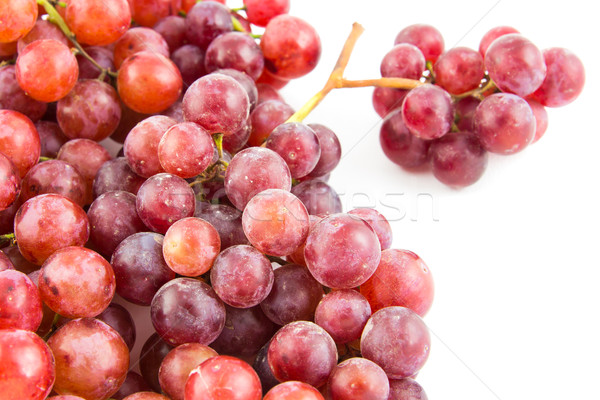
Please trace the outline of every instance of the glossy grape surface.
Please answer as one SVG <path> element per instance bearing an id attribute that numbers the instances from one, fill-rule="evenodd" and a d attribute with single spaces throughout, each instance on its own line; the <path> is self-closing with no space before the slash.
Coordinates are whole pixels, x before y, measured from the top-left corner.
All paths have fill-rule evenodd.
<path id="1" fill-rule="evenodd" d="M 342 212 L 342 204 L 338 194 L 336 193 L 334 189 L 325 182 L 317 179 L 302 182 L 292 188 L 292 192 L 305 206 L 310 215 L 328 215 Z"/>
<path id="2" fill-rule="evenodd" d="M 414 169 L 422 167 L 429 161 L 429 149 L 431 142 L 417 137 L 410 132 L 404 122 L 401 108 L 393 111 L 385 117 L 380 130 L 380 144 L 386 156 L 396 164 L 404 168 L 410 169 Z"/>
<path id="3" fill-rule="evenodd" d="M 137 174 L 146 178 L 165 171 L 160 164 L 158 153 L 158 148 L 161 138 L 168 129 L 177 123 L 174 119 L 165 116 L 157 115 L 148 118 L 140 122 L 130 131 L 125 140 L 124 145 L 124 154 L 131 169 Z"/>
<path id="4" fill-rule="evenodd" d="M 205 50 L 214 39 L 222 34 L 233 30 L 233 24 L 228 8 L 215 2 L 206 2 L 194 5 L 187 15 L 186 20 L 186 36 L 189 42 Z"/>
<path id="5" fill-rule="evenodd" d="M 115 303 L 111 303 L 105 310 L 96 317 L 99 320 L 107 324 L 116 331 L 118 332 L 125 342 L 130 351 L 132 350 L 136 339 L 136 329 L 134 321 L 131 315 L 127 309 L 119 304 Z"/>
<path id="6" fill-rule="evenodd" d="M 190 178 L 199 175 L 212 163 L 212 159 L 215 147 L 211 135 L 199 125 L 192 122 L 185 122 L 173 126 L 167 130 L 161 139 L 158 148 L 158 155 L 161 165 L 165 171 L 183 178 Z"/>
<path id="7" fill-rule="evenodd" d="M 310 177 L 321 177 L 331 172 L 338 165 L 341 158 L 342 151 L 341 150 L 341 145 L 337 136 L 332 130 L 320 124 L 309 124 L 308 126 L 312 129 L 317 136 L 320 148 L 320 156 L 316 165 L 309 174 Z"/>
<path id="8" fill-rule="evenodd" d="M 260 104 L 254 109 L 250 115 L 250 121 L 252 129 L 248 143 L 252 146 L 260 146 L 268 137 L 275 128 L 286 121 L 290 117 L 294 114 L 294 110 L 287 104 L 282 101 L 274 100 L 269 100 Z"/>
<path id="9" fill-rule="evenodd" d="M 384 57 L 381 63 L 380 70 L 382 77 L 395 77 L 419 80 L 426 68 L 426 61 L 424 56 L 420 49 L 414 45 L 409 43 L 403 43 L 395 45 Z"/>
<path id="10" fill-rule="evenodd" d="M 480 84 L 484 76 L 484 66 L 483 57 L 476 51 L 466 47 L 455 47 L 442 54 L 438 59 L 433 68 L 436 81 L 435 82 L 451 94 L 460 94 L 477 88 Z"/>
<path id="11" fill-rule="evenodd" d="M 244 0 L 244 4 L 246 8 L 246 12 L 249 22 L 255 25 L 263 27 L 267 25 L 269 21 L 278 15 L 287 14 L 290 8 L 290 0 Z"/>
<path id="12" fill-rule="evenodd" d="M 499 26 L 489 30 L 482 38 L 480 42 L 479 48 L 479 52 L 483 58 L 492 42 L 501 36 L 514 33 L 519 33 L 519 31 L 512 27 L 508 26 Z"/>
<path id="13" fill-rule="evenodd" d="M 409 43 L 414 45 L 420 49 L 427 60 L 435 63 L 444 50 L 444 40 L 440 32 L 432 26 L 424 24 L 414 24 L 402 29 L 396 37 L 394 42 L 396 45 L 402 43 Z"/>
<path id="14" fill-rule="evenodd" d="M 342 362 L 336 366 L 332 372 L 327 385 L 332 400 L 361 400 L 365 399 L 376 400 L 388 400 L 390 390 L 388 378 L 384 370 L 372 361 L 364 358 L 352 358 Z"/>
<path id="15" fill-rule="evenodd" d="M 357 208 L 348 212 L 348 214 L 356 216 L 367 222 L 375 232 L 379 240 L 382 250 L 384 250 L 391 247 L 393 238 L 393 234 L 392 229 L 387 219 L 380 213 L 376 210 L 371 208 Z"/>
<path id="16" fill-rule="evenodd" d="M 213 40 L 208 47 L 206 51 L 205 64 L 206 71 L 209 73 L 219 69 L 231 68 L 245 73 L 255 81 L 261 74 L 264 67 L 264 58 L 260 47 L 250 35 L 240 32 L 229 32 L 221 35 Z"/>
<path id="17" fill-rule="evenodd" d="M 241 219 L 242 213 L 238 210 L 230 206 L 223 204 L 197 203 L 195 217 L 203 219 L 210 223 L 217 231 L 221 241 L 221 249 L 225 249 L 235 245 L 241 245 L 250 244 L 244 233 Z"/>
<path id="18" fill-rule="evenodd" d="M 471 185 L 480 179 L 486 169 L 488 156 L 476 135 L 466 132 L 453 132 L 441 138 L 436 140 L 431 144 L 430 153 L 433 174 L 439 180 L 448 186 L 461 187 Z"/>
<path id="19" fill-rule="evenodd" d="M 41 194 L 52 193 L 62 195 L 82 207 L 84 206 L 86 197 L 86 184 L 82 176 L 72 165 L 60 160 L 49 160 L 36 165 L 30 169 L 23 179 L 21 195 L 21 200 L 26 201 Z"/>
<path id="20" fill-rule="evenodd" d="M 409 90 L 394 89 L 390 88 L 376 87 L 373 92 L 372 101 L 374 109 L 380 117 L 384 118 L 392 111 L 400 107 L 404 99 Z"/>
<path id="21" fill-rule="evenodd" d="M 170 57 L 170 52 L 169 45 L 160 33 L 152 29 L 143 27 L 137 27 L 130 29 L 115 43 L 114 50 L 114 64 L 117 69 L 119 69 L 125 60 L 129 57 L 141 51 L 146 51 L 157 54 L 160 54 L 166 57 Z"/>
<path id="22" fill-rule="evenodd" d="M 451 96 L 443 89 L 438 86 L 429 84 L 425 84 L 410 91 L 406 96 L 402 105 L 402 114 L 405 125 L 412 134 L 421 139 L 428 140 L 439 138 L 449 132 L 452 126 L 453 118 L 453 109 Z"/>
<path id="23" fill-rule="evenodd" d="M 0 330 L 5 329 L 20 329 L 36 332 L 42 321 L 42 305 L 39 293 L 36 286 L 28 276 L 20 272 L 12 269 L 0 271 Z"/>
<path id="24" fill-rule="evenodd" d="M 78 42 L 89 45 L 98 46 L 102 46 L 110 44 L 114 42 L 118 39 L 126 32 L 130 25 L 132 16 L 130 10 L 127 0 L 104 0 L 100 2 L 85 0 L 69 0 L 67 4 L 65 20 L 76 37 Z"/>
<path id="25" fill-rule="evenodd" d="M 282 124 L 276 127 L 270 134 L 265 144 L 266 147 L 278 153 L 286 162 L 290 170 L 292 177 L 296 179 L 308 175 L 316 166 L 321 154 L 321 149 L 319 140 L 315 133 L 309 126 L 302 123 L 291 122 Z"/>
<path id="26" fill-rule="evenodd" d="M 583 90 L 585 79 L 585 74 L 584 67 L 581 61 L 575 54 L 568 50 L 563 48 L 551 48 L 543 51 L 544 61 L 547 68 L 546 77 L 542 84 L 532 96 L 543 105 L 549 107 L 560 107 L 568 104 L 575 100 Z"/>
<path id="27" fill-rule="evenodd" d="M 371 314 L 371 308 L 366 298 L 357 291 L 352 289 L 344 289 L 328 293 L 319 303 L 315 311 L 315 323 L 322 327 L 329 333 L 336 343 L 347 343 L 359 339 L 365 325 Z"/>
<path id="28" fill-rule="evenodd" d="M 39 135 L 31 120 L 24 115 L 18 112 L 10 110 L 0 110 L 0 151 L 10 159 L 16 167 L 21 177 L 24 177 L 28 170 L 37 164 L 40 154 L 41 148 Z"/>
<path id="29" fill-rule="evenodd" d="M 125 191 L 133 194 L 137 194 L 139 188 L 146 179 L 136 174 L 129 166 L 126 158 L 120 157 L 115 159 L 107 161 L 99 168 L 96 174 L 93 185 L 93 196 L 96 198 L 105 193 L 111 191 Z"/>

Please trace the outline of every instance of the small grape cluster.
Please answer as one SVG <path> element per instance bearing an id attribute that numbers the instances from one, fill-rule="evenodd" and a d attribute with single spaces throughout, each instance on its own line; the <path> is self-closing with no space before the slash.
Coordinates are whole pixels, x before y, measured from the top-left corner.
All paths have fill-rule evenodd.
<path id="1" fill-rule="evenodd" d="M 583 64 L 575 54 L 565 48 L 551 48 L 541 51 L 514 28 L 502 26 L 491 29 L 482 38 L 478 51 L 463 46 L 444 51 L 444 40 L 439 31 L 432 26 L 417 24 L 405 28 L 396 36 L 395 45 L 384 57 L 381 63 L 381 76 L 420 80 L 421 84 L 411 90 L 378 86 L 373 93 L 373 104 L 376 111 L 384 120 L 380 133 L 380 141 L 383 151 L 390 160 L 404 168 L 421 170 L 430 166 L 436 178 L 448 186 L 463 187 L 473 184 L 482 176 L 487 164 L 487 153 L 506 155 L 517 153 L 541 138 L 548 126 L 547 107 L 561 107 L 574 101 L 582 91 L 585 79 Z"/>
<path id="2" fill-rule="evenodd" d="M 0 400 L 106 400 L 192 400 L 230 398 L 243 400 L 326 399 L 424 400 L 427 396 L 414 378 L 429 357 L 430 335 L 422 318 L 432 305 L 434 288 L 431 272 L 419 256 L 409 251 L 393 249 L 390 223 L 374 209 L 343 210 L 338 194 L 325 181 L 342 157 L 337 135 L 324 125 L 300 122 L 320 99 L 295 112 L 276 91 L 290 80 L 304 76 L 316 66 L 321 50 L 319 35 L 307 22 L 288 14 L 289 0 L 245 0 L 243 10 L 226 8 L 222 1 L 170 0 L 13 0 L 0 3 L 0 115 L 0 240 L 5 247 L 0 252 Z M 140 375 L 129 370 L 137 329 L 128 308 L 114 302 L 116 294 L 129 303 L 143 307 L 156 332 L 146 340 L 139 358 Z M 341 78 L 358 29 L 356 25 L 330 81 Z M 104 146 L 106 137 L 124 145 L 115 159 Z M 262 35 L 252 34 L 253 26 L 266 27 Z"/>

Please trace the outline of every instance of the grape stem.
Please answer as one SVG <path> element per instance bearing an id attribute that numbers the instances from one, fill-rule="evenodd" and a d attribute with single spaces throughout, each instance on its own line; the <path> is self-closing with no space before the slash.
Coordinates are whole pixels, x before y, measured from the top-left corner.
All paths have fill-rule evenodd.
<path id="1" fill-rule="evenodd" d="M 15 240 L 15 234 L 13 233 L 7 233 L 9 234 L 0 235 L 0 245 L 4 246 L 5 244 L 14 245 L 16 241 Z"/>
<path id="2" fill-rule="evenodd" d="M 11 59 L 13 60 L 8 60 L 0 62 L 0 68 L 1 68 L 8 65 L 14 65 L 16 63 L 16 59 Z"/>
<path id="3" fill-rule="evenodd" d="M 484 94 L 489 91 L 497 88 L 493 80 L 487 77 L 487 82 L 483 86 L 461 94 L 452 96 L 456 99 L 460 99 L 471 96 L 476 98 L 480 100 L 484 100 Z"/>
<path id="4" fill-rule="evenodd" d="M 109 69 L 105 69 L 94 60 L 77 41 L 75 36 L 65 22 L 61 15 L 57 11 L 50 0 L 36 0 L 38 5 L 42 6 L 48 14 L 48 20 L 57 26 L 74 45 L 78 54 L 80 54 L 94 65 L 102 74 L 112 76 L 110 77 L 115 78 L 119 75 Z M 62 5 L 60 3 L 56 3 Z"/>

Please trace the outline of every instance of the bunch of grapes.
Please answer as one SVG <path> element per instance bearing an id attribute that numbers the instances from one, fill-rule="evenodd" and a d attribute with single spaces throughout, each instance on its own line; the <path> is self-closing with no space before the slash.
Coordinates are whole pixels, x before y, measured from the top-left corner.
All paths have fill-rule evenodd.
<path id="1" fill-rule="evenodd" d="M 0 4 L 0 183 L 0 270 L 0 400 L 32 400 L 123 399 L 132 400 L 269 399 L 345 399 L 406 400 L 427 399 L 421 387 L 413 379 L 426 362 L 430 350 L 430 334 L 422 319 L 433 303 L 433 277 L 422 259 L 411 251 L 391 249 L 392 234 L 389 222 L 374 209 L 354 209 L 344 214 L 338 194 L 325 181 L 342 157 L 337 134 L 321 124 L 305 124 L 276 91 L 290 80 L 304 76 L 317 65 L 321 49 L 319 36 L 307 22 L 287 14 L 288 0 L 246 0 L 244 10 L 231 10 L 220 2 L 176 0 L 13 0 Z M 129 354 L 136 340 L 136 327 L 129 311 L 113 301 L 116 294 L 129 303 L 145 307 L 156 332 L 146 340 L 138 361 Z M 114 159 L 104 146 L 106 137 L 123 144 L 120 155 Z M 265 27 L 263 35 L 252 34 L 253 26 Z M 141 376 L 128 368 L 139 363 Z"/>
<path id="2" fill-rule="evenodd" d="M 482 176 L 487 164 L 488 153 L 507 155 L 517 153 L 541 138 L 548 126 L 547 107 L 561 107 L 574 101 L 582 91 L 585 79 L 584 67 L 576 55 L 564 48 L 551 48 L 541 51 L 514 28 L 503 26 L 491 29 L 482 38 L 478 51 L 463 46 L 444 51 L 444 41 L 441 33 L 432 26 L 419 24 L 406 27 L 396 36 L 395 45 L 384 57 L 381 63 L 381 76 L 419 80 L 422 84 L 411 90 L 377 87 L 373 94 L 373 107 L 384 120 L 380 133 L 380 142 L 384 152 L 391 161 L 408 170 L 431 168 L 436 178 L 447 185 L 461 187 L 473 184 Z"/>

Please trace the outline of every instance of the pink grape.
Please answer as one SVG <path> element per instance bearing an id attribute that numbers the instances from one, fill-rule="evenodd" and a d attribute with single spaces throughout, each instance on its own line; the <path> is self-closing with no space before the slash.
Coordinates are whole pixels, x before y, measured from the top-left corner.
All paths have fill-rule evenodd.
<path id="1" fill-rule="evenodd" d="M 378 400 L 387 400 L 390 392 L 390 385 L 385 371 L 375 363 L 367 359 L 355 357 L 345 360 L 336 366 L 332 372 L 327 385 L 332 400 L 361 400 L 365 399 Z"/>
<path id="2" fill-rule="evenodd" d="M 300 123 L 292 122 L 282 124 L 275 128 L 270 134 L 265 143 L 266 147 L 278 153 L 286 162 L 290 170 L 292 177 L 296 179 L 308 175 L 316 166 L 319 160 L 321 153 L 321 148 L 319 140 L 314 131 L 307 125 Z"/>
<path id="3" fill-rule="evenodd" d="M 207 74 L 204 66 L 205 52 L 195 45 L 185 44 L 172 52 L 171 59 L 178 68 L 182 76 L 183 81 L 186 87 L 190 86 L 199 78 Z"/>
<path id="4" fill-rule="evenodd" d="M 421 139 L 428 140 L 439 138 L 449 132 L 452 126 L 453 118 L 453 109 L 451 96 L 443 88 L 429 84 L 425 84 L 410 91 L 404 99 L 402 106 L 402 112 L 403 120 L 408 129 L 412 134 Z"/>
<path id="5" fill-rule="evenodd" d="M 409 91 L 407 90 L 380 87 L 376 87 L 373 92 L 372 101 L 374 109 L 381 118 L 385 118 L 389 113 L 398 108 L 401 107 L 404 98 Z"/>
<path id="6" fill-rule="evenodd" d="M 38 290 L 36 286 L 29 277 L 21 272 L 13 270 L 4 270 L 0 272 L 0 292 L 2 295 L 0 299 L 0 330 L 7 329 L 21 329 L 35 332 L 39 327 L 42 321 L 42 304 Z"/>
<path id="7" fill-rule="evenodd" d="M 444 50 L 444 41 L 440 32 L 432 26 L 424 24 L 414 24 L 403 29 L 395 38 L 395 44 L 406 43 L 413 44 L 421 50 L 426 60 L 435 63 Z"/>
<path id="8" fill-rule="evenodd" d="M 480 84 L 484 76 L 484 66 L 483 57 L 476 51 L 466 47 L 455 47 L 442 54 L 435 63 L 433 68 L 436 84 L 443 88 L 451 94 L 460 94 L 477 88 Z"/>
<path id="9" fill-rule="evenodd" d="M 342 212 L 342 206 L 340 198 L 333 188 L 326 183 L 318 179 L 315 179 L 302 182 L 292 188 L 292 192 L 305 206 L 310 215 L 328 215 Z"/>
<path id="10" fill-rule="evenodd" d="M 320 124 L 309 124 L 308 126 L 312 129 L 317 136 L 320 148 L 320 156 L 316 165 L 309 174 L 310 177 L 321 177 L 331 172 L 339 163 L 342 154 L 341 145 L 337 136 L 332 130 Z"/>
<path id="11" fill-rule="evenodd" d="M 199 125 L 192 122 L 184 122 L 173 126 L 167 130 L 161 139 L 158 148 L 158 155 L 161 165 L 167 172 L 183 178 L 190 178 L 198 175 L 204 171 L 211 163 L 215 147 L 211 135 Z"/>
<path id="12" fill-rule="evenodd" d="M 286 121 L 290 117 L 294 114 L 294 110 L 288 105 L 282 101 L 274 100 L 270 100 L 260 104 L 254 109 L 250 115 L 250 123 L 252 130 L 248 143 L 252 146 L 261 146 L 275 128 Z"/>
<path id="13" fill-rule="evenodd" d="M 390 389 L 390 400 L 429 400 L 424 390 L 421 385 L 412 379 L 408 378 L 402 379 L 392 379 L 389 381 Z"/>
<path id="14" fill-rule="evenodd" d="M 493 28 L 484 34 L 480 42 L 479 48 L 479 52 L 484 58 L 487 50 L 492 43 L 498 38 L 504 35 L 516 33 L 516 34 L 521 33 L 514 28 L 507 26 L 500 26 Z"/>
<path id="15" fill-rule="evenodd" d="M 194 216 L 203 219 L 212 225 L 218 231 L 221 242 L 221 249 L 223 250 L 232 246 L 250 244 L 243 231 L 242 222 L 241 218 L 242 214 L 239 210 L 225 204 L 197 203 L 196 210 Z"/>
<path id="16" fill-rule="evenodd" d="M 463 132 L 452 132 L 439 139 L 435 140 L 431 145 L 430 150 L 430 154 L 433 173 L 438 180 L 447 185 L 457 187 L 463 187 L 473 184 L 478 181 L 483 174 L 487 165 L 488 155 L 477 136 L 470 132 L 465 131 Z"/>
<path id="17" fill-rule="evenodd" d="M 397 45 L 385 55 L 381 63 L 380 69 L 382 77 L 394 77 L 419 80 L 426 68 L 426 61 L 424 56 L 418 47 L 408 43 L 402 43 Z"/>
<path id="18" fill-rule="evenodd" d="M 461 99 L 455 103 L 455 120 L 458 130 L 471 131 L 473 130 L 473 117 L 475 113 L 476 108 L 482 101 L 472 96 L 468 96 Z"/>
<path id="19" fill-rule="evenodd" d="M 349 215 L 357 216 L 367 222 L 375 232 L 379 240 L 382 250 L 390 248 L 392 244 L 393 236 L 392 229 L 387 219 L 380 213 L 376 210 L 371 208 L 357 208 L 348 212 Z"/>
<path id="20" fill-rule="evenodd" d="M 533 113 L 536 123 L 536 130 L 534 138 L 532 142 L 533 143 L 537 142 L 545 133 L 548 127 L 548 114 L 544 106 L 535 100 L 531 99 L 526 99 Z"/>
<path id="21" fill-rule="evenodd" d="M 47 109 L 47 104 L 36 100 L 27 95 L 17 82 L 15 69 L 15 65 L 7 65 L 0 68 L 0 109 L 17 111 L 23 114 L 35 122 L 39 121 L 44 115 Z"/>
<path id="22" fill-rule="evenodd" d="M 318 390 L 312 386 L 302 382 L 296 381 L 289 381 L 278 384 L 274 387 L 265 395 L 264 400 L 325 400 Z"/>
<path id="23" fill-rule="evenodd" d="M 71 165 L 63 161 L 57 160 L 49 160 L 36 165 L 30 169 L 23 179 L 23 188 L 21 192 L 21 198 L 23 202 L 41 194 L 52 193 L 61 195 L 69 199 L 82 207 L 84 206 L 86 197 L 86 184 L 80 173 Z"/>
<path id="24" fill-rule="evenodd" d="M 315 311 L 315 323 L 322 327 L 329 333 L 336 343 L 342 344 L 351 342 L 360 338 L 363 329 L 368 320 L 371 315 L 371 308 L 366 298 L 357 291 L 350 289 L 343 289 L 330 292 L 320 301 Z"/>
<path id="25" fill-rule="evenodd" d="M 154 25 L 153 29 L 160 34 L 161 34 L 167 43 L 170 51 L 173 52 L 184 45 L 186 41 L 185 34 L 185 20 L 182 16 L 170 15 L 161 19 Z"/>
<path id="26" fill-rule="evenodd" d="M 573 53 L 567 49 L 559 48 L 550 48 L 543 51 L 544 60 L 547 70 L 545 79 L 542 84 L 532 96 L 543 105 L 549 107 L 560 107 L 569 104 L 577 98 L 583 89 L 585 81 L 585 74 L 584 67 L 580 59 Z"/>
<path id="27" fill-rule="evenodd" d="M 409 131 L 404 121 L 401 109 L 397 109 L 388 114 L 384 120 L 380 130 L 380 143 L 384 153 L 392 162 L 404 168 L 411 169 L 416 169 L 425 166 L 429 160 L 429 149 L 431 141 L 418 138 Z"/>
<path id="28" fill-rule="evenodd" d="M 213 2 L 203 2 L 195 4 L 187 14 L 186 21 L 186 36 L 188 41 L 205 51 L 211 42 L 220 35 L 233 30 L 233 23 L 228 8 L 220 4 Z"/>
<path id="29" fill-rule="evenodd" d="M 133 194 L 137 194 L 139 188 L 146 179 L 136 174 L 129 166 L 125 157 L 118 157 L 118 158 L 106 161 L 97 171 L 93 184 L 93 197 L 96 198 L 105 193 L 111 191 L 117 191 L 122 190 Z"/>
<path id="30" fill-rule="evenodd" d="M 206 50 L 205 63 L 206 72 L 212 72 L 219 69 L 231 68 L 245 73 L 255 81 L 261 74 L 264 67 L 264 58 L 260 47 L 250 35 L 240 32 L 228 32 L 219 36 L 212 41 Z"/>
<path id="31" fill-rule="evenodd" d="M 21 179 L 18 171 L 16 167 L 10 159 L 0 152 L 0 210 L 4 210 L 10 207 L 17 199 L 21 190 Z"/>

